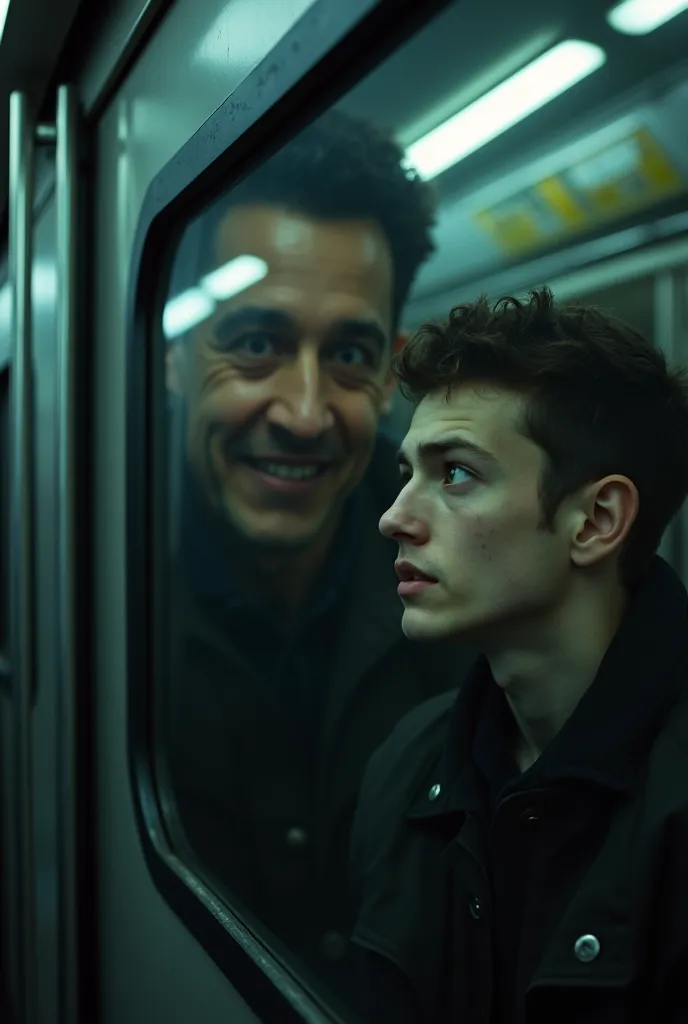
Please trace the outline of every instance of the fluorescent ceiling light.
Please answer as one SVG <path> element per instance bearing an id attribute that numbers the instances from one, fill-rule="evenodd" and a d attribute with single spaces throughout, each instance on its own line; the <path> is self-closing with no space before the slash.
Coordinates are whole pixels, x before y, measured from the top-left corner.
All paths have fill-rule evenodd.
<path id="1" fill-rule="evenodd" d="M 688 0 L 625 0 L 607 13 L 607 21 L 618 32 L 631 35 L 643 35 L 651 32 L 684 11 L 688 9 Z"/>
<path id="2" fill-rule="evenodd" d="M 6 23 L 6 21 L 10 3 L 10 0 L 0 0 L 0 41 L 2 37 Z"/>
<path id="3" fill-rule="evenodd" d="M 163 331 L 166 339 L 172 339 L 181 335 L 207 318 L 213 313 L 217 301 L 225 300 L 241 292 L 267 275 L 268 266 L 265 261 L 255 256 L 243 255 L 230 261 L 201 279 L 200 286 L 188 289 L 167 302 L 163 311 Z"/>
<path id="4" fill-rule="evenodd" d="M 559 44 L 410 146 L 406 151 L 407 162 L 426 180 L 434 177 L 491 141 L 508 129 L 573 86 L 603 65 L 607 56 L 600 47 L 584 41 L 569 40 Z"/>
<path id="5" fill-rule="evenodd" d="M 214 300 L 199 288 L 191 288 L 167 302 L 163 311 L 163 331 L 167 339 L 174 338 L 184 333 L 211 315 L 215 307 Z"/>
<path id="6" fill-rule="evenodd" d="M 203 278 L 200 283 L 203 290 L 214 299 L 220 301 L 225 300 L 239 293 L 259 281 L 267 275 L 268 266 L 265 261 L 257 257 L 249 255 L 244 255 L 230 261 Z"/>

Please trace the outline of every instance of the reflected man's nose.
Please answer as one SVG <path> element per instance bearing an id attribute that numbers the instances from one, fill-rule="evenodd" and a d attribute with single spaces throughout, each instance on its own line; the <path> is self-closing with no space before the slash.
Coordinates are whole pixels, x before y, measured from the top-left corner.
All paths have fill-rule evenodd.
<path id="1" fill-rule="evenodd" d="M 296 436 L 307 438 L 318 437 L 334 425 L 334 417 L 324 392 L 324 382 L 317 352 L 309 352 L 302 353 L 296 360 L 284 367 L 277 380 L 278 394 L 271 406 L 269 417 L 271 422 L 283 428 Z"/>

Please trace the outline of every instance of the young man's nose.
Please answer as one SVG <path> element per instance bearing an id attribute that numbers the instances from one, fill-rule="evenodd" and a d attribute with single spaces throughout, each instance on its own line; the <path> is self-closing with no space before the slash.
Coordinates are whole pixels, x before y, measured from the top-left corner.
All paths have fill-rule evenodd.
<path id="1" fill-rule="evenodd" d="M 379 523 L 380 533 L 385 537 L 400 543 L 404 541 L 416 544 L 424 544 L 428 539 L 428 533 L 427 524 L 417 516 L 413 515 L 410 509 L 401 501 L 397 501 L 394 505 L 383 514 Z"/>

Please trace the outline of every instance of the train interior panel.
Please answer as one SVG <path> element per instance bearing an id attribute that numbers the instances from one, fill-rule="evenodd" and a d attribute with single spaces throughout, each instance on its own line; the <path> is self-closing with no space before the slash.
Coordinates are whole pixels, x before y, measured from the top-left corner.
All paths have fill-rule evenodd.
<path id="1" fill-rule="evenodd" d="M 391 551 L 377 523 L 400 489 L 395 454 L 414 413 L 390 372 L 390 359 L 416 331 L 485 295 L 490 302 L 549 286 L 557 302 L 594 305 L 634 327 L 673 363 L 688 363 L 688 0 L 561 0 L 144 0 L 113 0 L 100 6 L 68 0 L 0 0 L 0 915 L 0 1017 L 9 1024 L 360 1023 L 362 1015 L 353 933 L 357 908 L 348 865 L 352 823 L 368 760 L 408 711 L 459 686 L 476 655 L 470 644 L 414 645 L 403 632 Z M 688 585 L 688 529 L 683 509 L 666 530 L 659 552 Z"/>

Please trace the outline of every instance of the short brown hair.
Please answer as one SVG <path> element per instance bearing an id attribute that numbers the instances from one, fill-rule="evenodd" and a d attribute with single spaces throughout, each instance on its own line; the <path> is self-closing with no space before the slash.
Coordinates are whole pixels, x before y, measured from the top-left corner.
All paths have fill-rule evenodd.
<path id="1" fill-rule="evenodd" d="M 475 303 L 454 307 L 446 324 L 426 324 L 407 344 L 395 361 L 395 371 L 403 393 L 416 403 L 428 394 L 444 388 L 449 399 L 453 386 L 474 381 L 498 385 L 521 392 L 527 400 L 522 431 L 547 454 L 540 488 L 543 527 L 549 528 L 562 499 L 590 482 L 611 474 L 623 474 L 633 481 L 639 493 L 639 511 L 620 559 L 621 580 L 628 586 L 636 582 L 646 570 L 666 528 L 688 494 L 688 372 L 669 369 L 663 354 L 637 331 L 599 308 L 582 305 L 558 306 L 548 288 L 532 291 L 526 301 L 506 296 L 491 306 L 484 296 Z"/>

